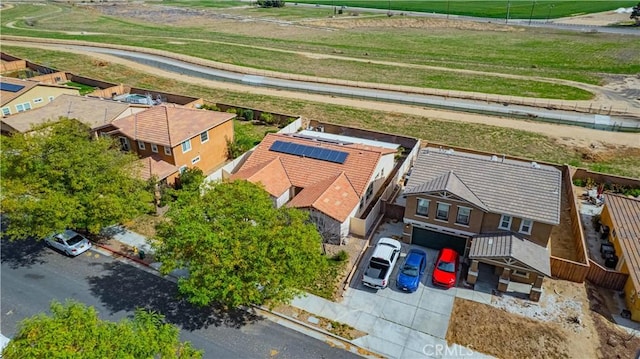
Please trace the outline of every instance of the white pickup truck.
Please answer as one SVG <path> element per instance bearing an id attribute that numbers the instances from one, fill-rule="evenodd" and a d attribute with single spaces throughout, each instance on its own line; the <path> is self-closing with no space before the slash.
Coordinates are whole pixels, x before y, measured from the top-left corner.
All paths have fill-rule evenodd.
<path id="1" fill-rule="evenodd" d="M 370 259 L 368 267 L 362 277 L 362 283 L 366 286 L 376 289 L 383 289 L 387 287 L 391 273 L 392 272 L 398 258 L 400 256 L 401 246 L 400 242 L 391 238 L 384 237 L 379 240 Z"/>

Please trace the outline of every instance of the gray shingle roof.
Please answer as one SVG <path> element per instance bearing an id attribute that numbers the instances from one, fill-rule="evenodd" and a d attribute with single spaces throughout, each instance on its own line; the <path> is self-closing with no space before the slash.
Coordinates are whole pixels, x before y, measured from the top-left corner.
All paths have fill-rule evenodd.
<path id="1" fill-rule="evenodd" d="M 473 204 L 479 208 L 486 210 L 489 210 L 485 205 L 453 171 L 450 171 L 442 175 L 431 180 L 406 190 L 404 194 L 434 192 L 445 191 L 449 192 Z"/>
<path id="2" fill-rule="evenodd" d="M 533 269 L 547 276 L 551 277 L 550 266 L 549 252 L 546 248 L 532 242 L 518 237 L 508 232 L 486 235 L 480 235 L 473 238 L 469 254 L 469 259 L 496 258 L 512 258 Z"/>
<path id="3" fill-rule="evenodd" d="M 555 225 L 559 223 L 561 198 L 561 171 L 551 166 L 537 165 L 521 161 L 493 159 L 485 156 L 427 148 L 421 151 L 416 160 L 404 193 L 409 194 L 423 193 L 440 186 L 446 174 L 452 171 L 462 184 L 457 184 L 449 177 L 451 192 L 474 204 L 474 195 L 482 203 L 489 212 L 509 215 Z"/>

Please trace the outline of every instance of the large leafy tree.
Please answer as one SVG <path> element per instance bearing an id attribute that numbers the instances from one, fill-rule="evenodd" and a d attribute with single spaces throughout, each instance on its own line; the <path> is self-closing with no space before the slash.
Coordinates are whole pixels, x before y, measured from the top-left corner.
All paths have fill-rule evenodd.
<path id="1" fill-rule="evenodd" d="M 3 137 L 0 158 L 1 209 L 10 223 L 4 234 L 13 239 L 30 237 L 42 238 L 51 233 L 69 228 L 81 229 L 96 233 L 106 226 L 132 219 L 142 213 L 151 209 L 153 197 L 145 182 L 136 178 L 136 156 L 121 152 L 110 138 L 91 139 L 88 128 L 75 120 L 64 119 L 53 124 L 49 123 L 27 134 L 16 134 L 10 137 Z"/>
<path id="2" fill-rule="evenodd" d="M 202 196 L 189 196 L 178 198 L 167 214 L 171 221 L 159 225 L 156 246 L 156 258 L 162 262 L 161 271 L 167 273 L 177 268 L 187 268 L 190 276 L 179 280 L 179 289 L 194 305 L 206 305 L 217 303 L 232 307 L 255 304 L 287 302 L 300 292 L 297 290 L 313 283 L 326 268 L 327 262 L 321 251 L 321 238 L 314 225 L 309 222 L 308 213 L 294 208 L 275 208 L 267 192 L 259 186 L 247 181 L 214 183 L 205 189 Z"/>
<path id="3" fill-rule="evenodd" d="M 51 315 L 42 313 L 26 319 L 19 323 L 18 332 L 1 354 L 4 359 L 31 358 L 202 358 L 202 353 L 192 348 L 189 342 L 181 343 L 179 340 L 179 331 L 175 326 L 165 323 L 163 315 L 138 309 L 132 319 L 126 319 L 116 323 L 100 320 L 97 313 L 93 307 L 87 307 L 80 303 L 71 301 L 64 304 L 53 301 L 50 307 Z"/>

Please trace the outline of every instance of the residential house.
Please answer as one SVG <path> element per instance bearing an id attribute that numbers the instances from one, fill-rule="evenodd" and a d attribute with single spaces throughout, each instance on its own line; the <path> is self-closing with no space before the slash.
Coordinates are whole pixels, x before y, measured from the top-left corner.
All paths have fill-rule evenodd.
<path id="1" fill-rule="evenodd" d="M 67 94 L 62 94 L 44 106 L 28 111 L 5 117 L 0 120 L 1 130 L 3 134 L 7 134 L 19 132 L 24 133 L 29 132 L 35 126 L 50 122 L 57 121 L 62 117 L 73 118 L 87 125 L 94 134 L 101 130 L 106 131 L 115 129 L 110 125 L 113 121 L 145 110 L 148 106 L 135 105 L 97 98 L 80 96 Z"/>
<path id="2" fill-rule="evenodd" d="M 275 206 L 280 207 L 284 205 L 307 210 L 325 239 L 336 241 L 347 236 L 350 228 L 350 219 L 362 215 L 393 169 L 398 145 L 384 142 L 311 131 L 295 134 L 268 134 L 236 172 L 231 175 L 230 180 L 242 179 L 257 183 L 261 183 L 273 198 Z"/>
<path id="3" fill-rule="evenodd" d="M 141 112 L 118 119 L 112 122 L 115 129 L 104 133 L 118 138 L 122 149 L 126 151 L 133 151 L 141 158 L 143 165 L 143 178 L 154 176 L 160 181 L 165 181 L 170 184 L 174 183 L 179 174 L 187 168 L 196 167 L 208 174 L 227 160 L 228 154 L 227 142 L 234 141 L 233 120 L 235 114 L 165 105 L 159 105 Z"/>
<path id="4" fill-rule="evenodd" d="M 609 238 L 613 245 L 616 253 L 619 259 L 616 268 L 617 271 L 628 274 L 629 276 L 624 287 L 624 296 L 627 307 L 631 313 L 631 319 L 640 322 L 640 200 L 606 192 L 604 196 L 604 206 L 602 211 L 600 220 L 602 224 L 609 227 Z"/>
<path id="5" fill-rule="evenodd" d="M 479 262 L 493 266 L 496 273 L 502 275 L 500 290 L 505 290 L 510 280 L 533 285 L 532 300 L 539 294 L 543 276 L 550 276 L 549 252 L 547 248 L 552 228 L 559 223 L 561 199 L 561 172 L 555 167 L 479 154 L 466 153 L 435 148 L 426 148 L 419 153 L 404 191 L 406 201 L 403 237 L 406 242 L 436 249 L 447 247 L 455 249 L 463 256 L 467 256 L 472 260 L 468 281 L 474 284 L 477 277 Z"/>
<path id="6" fill-rule="evenodd" d="M 41 107 L 52 101 L 61 94 L 79 95 L 79 92 L 77 88 L 54 84 L 43 83 L 41 82 L 4 77 L 0 77 L 0 107 L 2 111 L 2 116 L 7 116 L 18 113 Z"/>

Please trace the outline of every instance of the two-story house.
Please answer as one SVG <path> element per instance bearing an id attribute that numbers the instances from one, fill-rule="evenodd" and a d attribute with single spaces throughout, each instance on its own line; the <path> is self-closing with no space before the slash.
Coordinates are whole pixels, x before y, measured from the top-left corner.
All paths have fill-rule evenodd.
<path id="1" fill-rule="evenodd" d="M 547 248 L 552 228 L 560 222 L 561 188 L 561 172 L 554 167 L 535 163 L 506 159 L 502 157 L 430 148 L 426 148 L 419 153 L 404 191 L 406 199 L 403 238 L 407 242 L 435 249 L 446 248 L 456 249 L 462 257 L 467 256 L 473 261 L 469 272 L 476 275 L 468 281 L 474 282 L 477 275 L 477 267 L 480 262 L 492 265 L 505 281 L 511 280 L 534 284 L 540 278 L 550 275 L 549 252 Z"/>
<path id="2" fill-rule="evenodd" d="M 16 79 L 17 78 L 0 77 L 0 107 L 3 117 L 41 107 L 47 104 L 60 95 L 64 94 L 79 95 L 79 89 L 61 85 L 44 83 L 35 81 Z"/>
<path id="3" fill-rule="evenodd" d="M 394 156 L 399 145 L 347 136 L 340 136 L 306 131 L 302 134 L 268 134 L 243 164 L 231 175 L 230 180 L 242 179 L 261 184 L 272 197 L 275 206 L 279 207 L 283 205 L 308 210 L 312 219 L 325 239 L 335 241 L 347 236 L 350 230 L 350 219 L 363 213 L 394 168 L 395 161 Z"/>
<path id="4" fill-rule="evenodd" d="M 205 175 L 210 173 L 228 159 L 228 142 L 234 141 L 233 120 L 236 114 L 164 105 L 159 105 L 129 116 L 115 120 L 111 124 L 115 129 L 105 133 L 119 139 L 122 150 L 135 152 L 142 159 L 143 169 L 143 178 L 154 176 L 160 181 L 165 181 L 169 184 L 173 184 L 181 172 L 190 167 L 196 167 L 202 170 Z"/>

